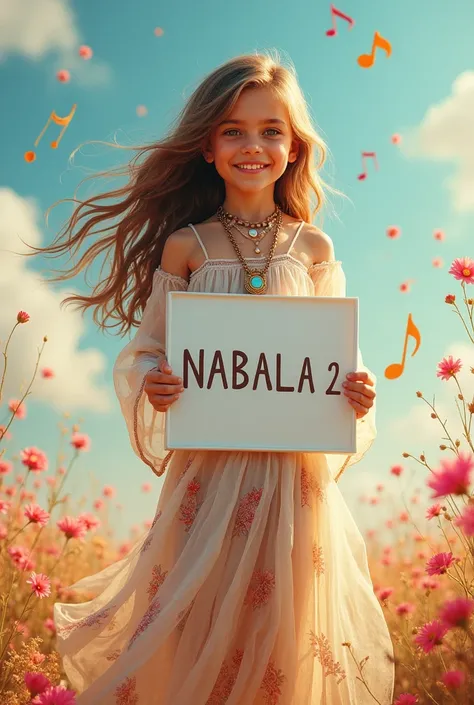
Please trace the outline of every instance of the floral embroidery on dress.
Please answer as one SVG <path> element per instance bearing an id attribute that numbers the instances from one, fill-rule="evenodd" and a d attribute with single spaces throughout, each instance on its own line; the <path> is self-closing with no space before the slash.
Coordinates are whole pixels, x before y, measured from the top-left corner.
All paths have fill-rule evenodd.
<path id="1" fill-rule="evenodd" d="M 148 597 L 150 602 L 155 596 L 159 589 L 163 583 L 169 571 L 163 573 L 162 570 L 161 564 L 159 565 L 154 565 L 152 571 L 152 578 L 149 583 L 147 590 Z"/>
<path id="2" fill-rule="evenodd" d="M 325 572 L 325 565 L 324 561 L 323 550 L 321 546 L 319 546 L 315 543 L 313 543 L 312 551 L 313 559 L 313 563 L 316 573 L 318 577 Z"/>
<path id="3" fill-rule="evenodd" d="M 241 500 L 238 507 L 233 533 L 233 537 L 237 536 L 248 535 L 257 509 L 263 493 L 263 488 L 258 489 L 254 487 L 251 491 L 246 494 Z"/>
<path id="4" fill-rule="evenodd" d="M 256 570 L 253 574 L 249 586 L 244 603 L 246 605 L 250 604 L 254 610 L 267 604 L 275 587 L 275 575 L 273 571 L 269 570 L 264 571 L 260 570 Z"/>
<path id="5" fill-rule="evenodd" d="M 107 661 L 114 661 L 118 659 L 121 653 L 121 650 L 118 649 L 105 656 Z"/>
<path id="6" fill-rule="evenodd" d="M 274 663 L 270 662 L 267 667 L 262 683 L 261 687 L 265 692 L 264 700 L 266 705 L 278 705 L 278 702 L 282 694 L 281 687 L 286 679 L 281 669 L 276 669 Z"/>
<path id="7" fill-rule="evenodd" d="M 110 607 L 104 608 L 74 623 L 59 628 L 58 632 L 62 635 L 71 633 L 77 629 L 86 628 L 99 628 L 103 626 L 103 622 L 109 618 L 111 610 L 115 608 L 115 604 Z"/>
<path id="8" fill-rule="evenodd" d="M 197 496 L 201 486 L 199 482 L 195 478 L 189 482 L 187 487 L 186 498 L 180 506 L 180 513 L 179 520 L 185 524 L 185 531 L 188 533 L 193 524 L 200 506 Z"/>
<path id="9" fill-rule="evenodd" d="M 161 606 L 158 598 L 155 598 L 146 611 L 136 630 L 130 640 L 127 648 L 130 650 L 136 640 L 150 625 L 155 619 L 161 610 Z"/>
<path id="10" fill-rule="evenodd" d="M 116 705 L 138 705 L 139 701 L 138 695 L 136 691 L 136 676 L 132 677 L 128 677 L 120 686 L 118 686 L 115 690 L 114 694 L 116 698 Z"/>
<path id="11" fill-rule="evenodd" d="M 225 705 L 231 694 L 236 681 L 241 664 L 244 652 L 239 649 L 237 649 L 232 659 L 231 665 L 225 662 L 222 665 L 214 687 L 205 705 Z"/>
<path id="12" fill-rule="evenodd" d="M 319 484 L 313 474 L 310 474 L 306 468 L 302 466 L 301 471 L 301 506 L 311 506 L 310 499 L 312 493 L 314 493 L 319 500 L 323 502 L 324 494 Z"/>
<path id="13" fill-rule="evenodd" d="M 334 661 L 333 655 L 327 638 L 323 634 L 320 636 L 316 636 L 312 630 L 310 633 L 310 641 L 313 648 L 313 655 L 318 658 L 322 666 L 324 678 L 325 677 L 332 675 L 341 677 L 337 681 L 337 685 L 346 678 L 346 674 L 340 663 Z"/>
<path id="14" fill-rule="evenodd" d="M 162 514 L 162 510 L 159 510 L 155 516 L 154 518 L 147 537 L 143 544 L 140 552 L 143 553 L 149 549 L 153 540 L 153 536 L 152 531 L 157 522 L 161 516 Z"/>

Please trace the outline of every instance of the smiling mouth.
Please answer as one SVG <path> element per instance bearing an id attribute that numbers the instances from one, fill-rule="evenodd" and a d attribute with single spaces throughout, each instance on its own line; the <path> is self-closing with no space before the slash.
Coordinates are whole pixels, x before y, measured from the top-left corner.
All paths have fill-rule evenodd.
<path id="1" fill-rule="evenodd" d="M 260 167 L 256 168 L 249 168 L 241 167 L 237 165 L 233 166 L 238 169 L 240 172 L 249 173 L 259 173 L 265 170 L 270 165 L 264 165 Z"/>

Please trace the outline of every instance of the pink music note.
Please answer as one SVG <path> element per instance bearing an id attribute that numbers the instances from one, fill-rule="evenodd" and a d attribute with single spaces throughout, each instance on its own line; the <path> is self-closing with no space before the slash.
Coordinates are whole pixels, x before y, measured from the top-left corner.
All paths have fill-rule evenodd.
<path id="1" fill-rule="evenodd" d="M 327 36 L 333 36 L 337 35 L 336 22 L 336 16 L 341 18 L 345 20 L 349 23 L 349 30 L 354 26 L 354 19 L 343 13 L 339 10 L 332 4 L 330 6 L 331 11 L 331 15 L 333 27 L 325 32 Z"/>
<path id="2" fill-rule="evenodd" d="M 362 152 L 363 172 L 356 177 L 360 180 L 363 180 L 367 178 L 367 172 L 365 164 L 365 159 L 368 158 L 374 158 L 375 168 L 378 169 L 376 154 L 375 152 Z"/>

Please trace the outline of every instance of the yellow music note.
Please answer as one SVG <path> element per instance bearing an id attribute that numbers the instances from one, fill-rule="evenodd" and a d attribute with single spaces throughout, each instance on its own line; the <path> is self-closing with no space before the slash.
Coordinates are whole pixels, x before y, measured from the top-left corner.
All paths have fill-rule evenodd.
<path id="1" fill-rule="evenodd" d="M 63 128 L 60 133 L 58 138 L 51 143 L 51 147 L 56 150 L 65 131 L 69 125 L 76 111 L 77 104 L 74 104 L 71 111 L 68 116 L 62 117 L 58 116 L 53 109 L 47 123 L 34 143 L 34 146 L 37 147 L 50 123 L 53 122 Z M 34 151 L 27 151 L 24 155 L 25 162 L 32 163 L 36 158 L 36 155 Z"/>
<path id="2" fill-rule="evenodd" d="M 385 377 L 388 379 L 395 379 L 401 376 L 404 370 L 407 347 L 408 337 L 410 335 L 415 339 L 416 345 L 414 350 L 411 355 L 413 357 L 419 349 L 421 342 L 421 334 L 414 322 L 410 313 L 408 316 L 407 326 L 405 335 L 404 346 L 401 363 L 393 363 L 385 369 Z"/>
<path id="3" fill-rule="evenodd" d="M 392 50 L 391 43 L 380 35 L 378 31 L 375 31 L 371 52 L 370 54 L 363 54 L 358 57 L 357 61 L 359 65 L 363 68 L 370 68 L 374 64 L 375 60 L 375 52 L 377 47 L 383 49 L 386 53 L 389 58 Z"/>

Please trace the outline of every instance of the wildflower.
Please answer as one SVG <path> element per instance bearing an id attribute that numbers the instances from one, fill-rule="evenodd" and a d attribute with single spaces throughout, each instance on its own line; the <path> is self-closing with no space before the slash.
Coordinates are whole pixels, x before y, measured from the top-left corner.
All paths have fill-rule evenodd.
<path id="1" fill-rule="evenodd" d="M 442 508 L 441 504 L 435 504 L 428 508 L 425 517 L 429 520 L 436 516 L 438 516 L 441 514 Z"/>
<path id="2" fill-rule="evenodd" d="M 41 598 L 49 596 L 51 592 L 50 582 L 49 578 L 45 575 L 41 573 L 38 574 L 32 571 L 30 580 L 25 581 L 32 585 L 32 591 L 37 597 Z"/>
<path id="3" fill-rule="evenodd" d="M 28 519 L 30 523 L 36 523 L 42 527 L 46 526 L 50 517 L 49 513 L 36 504 L 29 504 L 24 507 L 24 516 Z"/>
<path id="4" fill-rule="evenodd" d="M 389 587 L 385 588 L 381 588 L 378 592 L 378 598 L 381 600 L 385 600 L 389 597 L 391 596 L 394 591 L 394 587 Z"/>
<path id="5" fill-rule="evenodd" d="M 460 687 L 464 683 L 465 679 L 465 674 L 461 671 L 458 670 L 454 671 L 449 671 L 444 673 L 441 678 L 443 682 L 448 689 L 455 689 Z"/>
<path id="6" fill-rule="evenodd" d="M 8 461 L 0 460 L 0 476 L 4 476 L 8 474 L 12 471 L 13 467 L 12 463 Z"/>
<path id="7" fill-rule="evenodd" d="M 441 268 L 443 266 L 443 262 L 442 258 L 438 257 L 435 257 L 432 262 L 433 266 L 437 268 Z"/>
<path id="8" fill-rule="evenodd" d="M 29 447 L 31 448 L 26 448 L 20 452 L 22 462 L 30 471 L 35 472 L 39 472 L 47 470 L 48 466 L 47 456 L 40 450 L 35 447 Z"/>
<path id="9" fill-rule="evenodd" d="M 54 634 L 56 631 L 56 629 L 54 621 L 51 617 L 49 617 L 43 622 L 45 629 L 46 629 L 50 631 Z"/>
<path id="10" fill-rule="evenodd" d="M 461 358 L 454 361 L 454 358 L 450 355 L 449 357 L 443 358 L 441 362 L 438 364 L 438 368 L 437 377 L 439 377 L 445 381 L 447 381 L 457 373 L 461 370 L 462 366 Z"/>
<path id="11" fill-rule="evenodd" d="M 427 653 L 431 652 L 435 646 L 441 645 L 444 637 L 449 630 L 449 628 L 438 620 L 434 620 L 423 625 L 414 639 L 414 642 L 420 646 L 426 654 Z"/>
<path id="12" fill-rule="evenodd" d="M 449 304 L 453 304 L 455 301 L 455 295 L 449 294 L 445 297 L 445 303 Z"/>
<path id="13" fill-rule="evenodd" d="M 14 565 L 23 571 L 29 571 L 33 570 L 34 566 L 34 561 L 30 557 L 25 548 L 21 546 L 10 546 L 7 550 Z"/>
<path id="14" fill-rule="evenodd" d="M 75 705 L 76 699 L 74 691 L 66 689 L 62 686 L 56 686 L 48 689 L 38 696 L 36 705 Z"/>
<path id="15" fill-rule="evenodd" d="M 418 702 L 418 697 L 409 693 L 402 693 L 397 699 L 394 703 L 394 705 L 416 705 L 419 701 Z"/>
<path id="16" fill-rule="evenodd" d="M 31 319 L 30 318 L 29 314 L 24 311 L 20 310 L 17 315 L 17 322 L 22 324 L 27 322 Z"/>
<path id="17" fill-rule="evenodd" d="M 41 370 L 42 377 L 46 379 L 54 377 L 54 372 L 51 368 L 47 368 L 47 367 Z"/>
<path id="18" fill-rule="evenodd" d="M 101 523 L 99 519 L 90 513 L 83 513 L 78 516 L 78 521 L 81 521 L 85 526 L 87 530 L 95 529 L 99 527 Z"/>
<path id="19" fill-rule="evenodd" d="M 457 258 L 454 260 L 448 273 L 453 275 L 456 280 L 460 280 L 467 284 L 474 284 L 474 261 L 467 257 Z"/>
<path id="20" fill-rule="evenodd" d="M 24 677 L 26 686 L 32 698 L 39 694 L 43 693 L 47 688 L 51 687 L 51 684 L 49 680 L 43 673 L 37 672 L 26 672 Z"/>
<path id="21" fill-rule="evenodd" d="M 87 529 L 84 523 L 80 520 L 70 516 L 65 516 L 57 521 L 57 526 L 65 535 L 68 540 L 72 538 L 76 538 L 81 539 L 86 535 Z"/>
<path id="22" fill-rule="evenodd" d="M 26 417 L 26 409 L 25 405 L 16 399 L 11 399 L 8 405 L 9 411 L 13 412 L 15 417 L 22 419 Z"/>
<path id="23" fill-rule="evenodd" d="M 399 476 L 401 475 L 403 471 L 403 467 L 399 465 L 393 465 L 390 470 L 391 474 L 396 475 L 394 476 Z"/>
<path id="24" fill-rule="evenodd" d="M 89 437 L 85 434 L 73 433 L 71 439 L 71 445 L 77 450 L 88 451 L 90 448 L 90 444 L 91 442 Z"/>
<path id="25" fill-rule="evenodd" d="M 6 487 L 5 490 L 5 495 L 9 497 L 14 497 L 16 494 L 16 487 L 12 485 L 13 486 Z"/>
<path id="26" fill-rule="evenodd" d="M 98 511 L 103 508 L 104 504 L 103 500 L 102 499 L 98 499 L 94 501 L 93 505 L 94 509 Z"/>
<path id="27" fill-rule="evenodd" d="M 38 651 L 36 651 L 31 654 L 31 658 L 30 659 L 33 664 L 38 665 L 39 665 L 45 661 L 46 657 L 45 655 Z"/>
<path id="28" fill-rule="evenodd" d="M 404 602 L 397 605 L 396 610 L 397 614 L 402 615 L 408 614 L 414 611 L 416 606 L 412 603 L 406 602 Z"/>
<path id="29" fill-rule="evenodd" d="M 108 485 L 103 488 L 103 496 L 106 497 L 110 497 L 108 498 L 115 496 L 115 488 L 109 485 Z"/>
<path id="30" fill-rule="evenodd" d="M 458 495 L 468 494 L 471 473 L 474 468 L 474 457 L 461 453 L 458 457 L 451 461 L 446 459 L 441 460 L 442 469 L 434 473 L 432 477 L 427 480 L 427 486 L 434 490 L 434 494 L 430 498 L 443 497 L 451 494 Z"/>
<path id="31" fill-rule="evenodd" d="M 461 516 L 455 519 L 454 523 L 458 526 L 460 526 L 466 535 L 467 536 L 474 536 L 474 505 L 472 504 L 467 506 Z"/>
<path id="32" fill-rule="evenodd" d="M 428 562 L 426 566 L 426 571 L 428 575 L 440 575 L 446 573 L 448 568 L 455 562 L 452 552 L 442 552 L 433 556 Z"/>
<path id="33" fill-rule="evenodd" d="M 400 522 L 401 522 L 405 523 L 409 521 L 409 515 L 406 511 L 402 511 L 401 513 L 400 511 L 399 518 Z"/>
<path id="34" fill-rule="evenodd" d="M 439 616 L 443 623 L 450 627 L 468 628 L 470 617 L 474 611 L 474 600 L 467 598 L 460 597 L 450 601 L 445 602 L 440 611 Z"/>
<path id="35" fill-rule="evenodd" d="M 4 500 L 0 500 L 0 513 L 7 515 L 11 507 L 11 502 Z"/>

